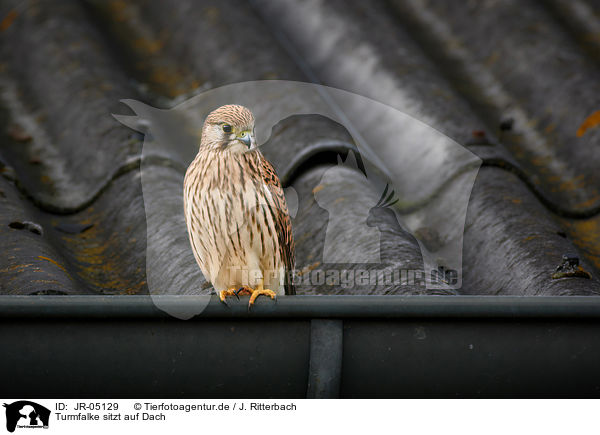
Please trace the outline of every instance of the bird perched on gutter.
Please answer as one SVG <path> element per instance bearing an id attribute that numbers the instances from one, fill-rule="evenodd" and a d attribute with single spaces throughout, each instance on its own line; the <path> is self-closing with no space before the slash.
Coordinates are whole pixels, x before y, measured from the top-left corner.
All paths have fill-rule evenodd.
<path id="1" fill-rule="evenodd" d="M 187 170 L 184 181 L 184 211 L 190 241 L 195 258 L 207 280 L 211 282 L 221 301 L 227 304 L 226 297 L 250 294 L 249 308 L 259 295 L 266 295 L 275 300 L 276 295 L 295 294 L 291 275 L 294 269 L 294 244 L 290 217 L 282 187 L 273 167 L 264 157 L 256 145 L 254 131 L 254 116 L 250 110 L 240 105 L 225 105 L 215 110 L 208 115 L 203 126 L 199 151 Z"/>

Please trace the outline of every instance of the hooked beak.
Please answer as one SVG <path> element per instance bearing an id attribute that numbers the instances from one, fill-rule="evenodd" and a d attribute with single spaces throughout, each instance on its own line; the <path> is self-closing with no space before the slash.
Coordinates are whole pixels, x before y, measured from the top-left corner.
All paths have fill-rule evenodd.
<path id="1" fill-rule="evenodd" d="M 254 144 L 255 145 L 253 136 L 249 133 L 247 133 L 242 136 L 238 138 L 238 139 L 246 145 L 248 149 L 254 148 Z"/>

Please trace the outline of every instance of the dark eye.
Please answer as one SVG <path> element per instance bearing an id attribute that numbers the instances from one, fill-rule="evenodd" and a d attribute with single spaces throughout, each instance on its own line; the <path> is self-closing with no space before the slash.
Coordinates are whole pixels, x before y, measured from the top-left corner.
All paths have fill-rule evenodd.
<path id="1" fill-rule="evenodd" d="M 222 130 L 226 133 L 230 133 L 232 132 L 232 128 L 231 125 L 227 124 L 223 124 L 222 126 Z"/>

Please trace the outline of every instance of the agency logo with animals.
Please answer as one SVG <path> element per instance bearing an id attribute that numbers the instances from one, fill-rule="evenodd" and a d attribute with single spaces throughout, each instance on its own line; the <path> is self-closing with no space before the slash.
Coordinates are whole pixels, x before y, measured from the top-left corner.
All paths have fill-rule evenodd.
<path id="1" fill-rule="evenodd" d="M 48 428 L 51 411 L 47 408 L 35 402 L 25 400 L 21 400 L 8 404 L 4 403 L 6 422 L 6 430 L 11 433 L 18 429 L 31 429 Z"/>

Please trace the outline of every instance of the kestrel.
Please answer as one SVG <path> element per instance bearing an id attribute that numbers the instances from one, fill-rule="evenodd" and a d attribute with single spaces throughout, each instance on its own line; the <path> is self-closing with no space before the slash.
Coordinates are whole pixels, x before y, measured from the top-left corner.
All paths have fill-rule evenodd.
<path id="1" fill-rule="evenodd" d="M 256 145 L 254 131 L 254 116 L 250 110 L 240 105 L 225 105 L 215 110 L 208 115 L 203 126 L 199 151 L 187 170 L 184 181 L 184 210 L 190 242 L 196 260 L 206 279 L 211 282 L 221 301 L 226 303 L 226 297 L 250 294 L 249 306 L 253 305 L 257 297 L 262 294 L 275 299 L 276 295 L 295 294 L 291 275 L 294 269 L 294 244 L 291 223 L 281 183 L 272 166 L 264 157 Z"/>

